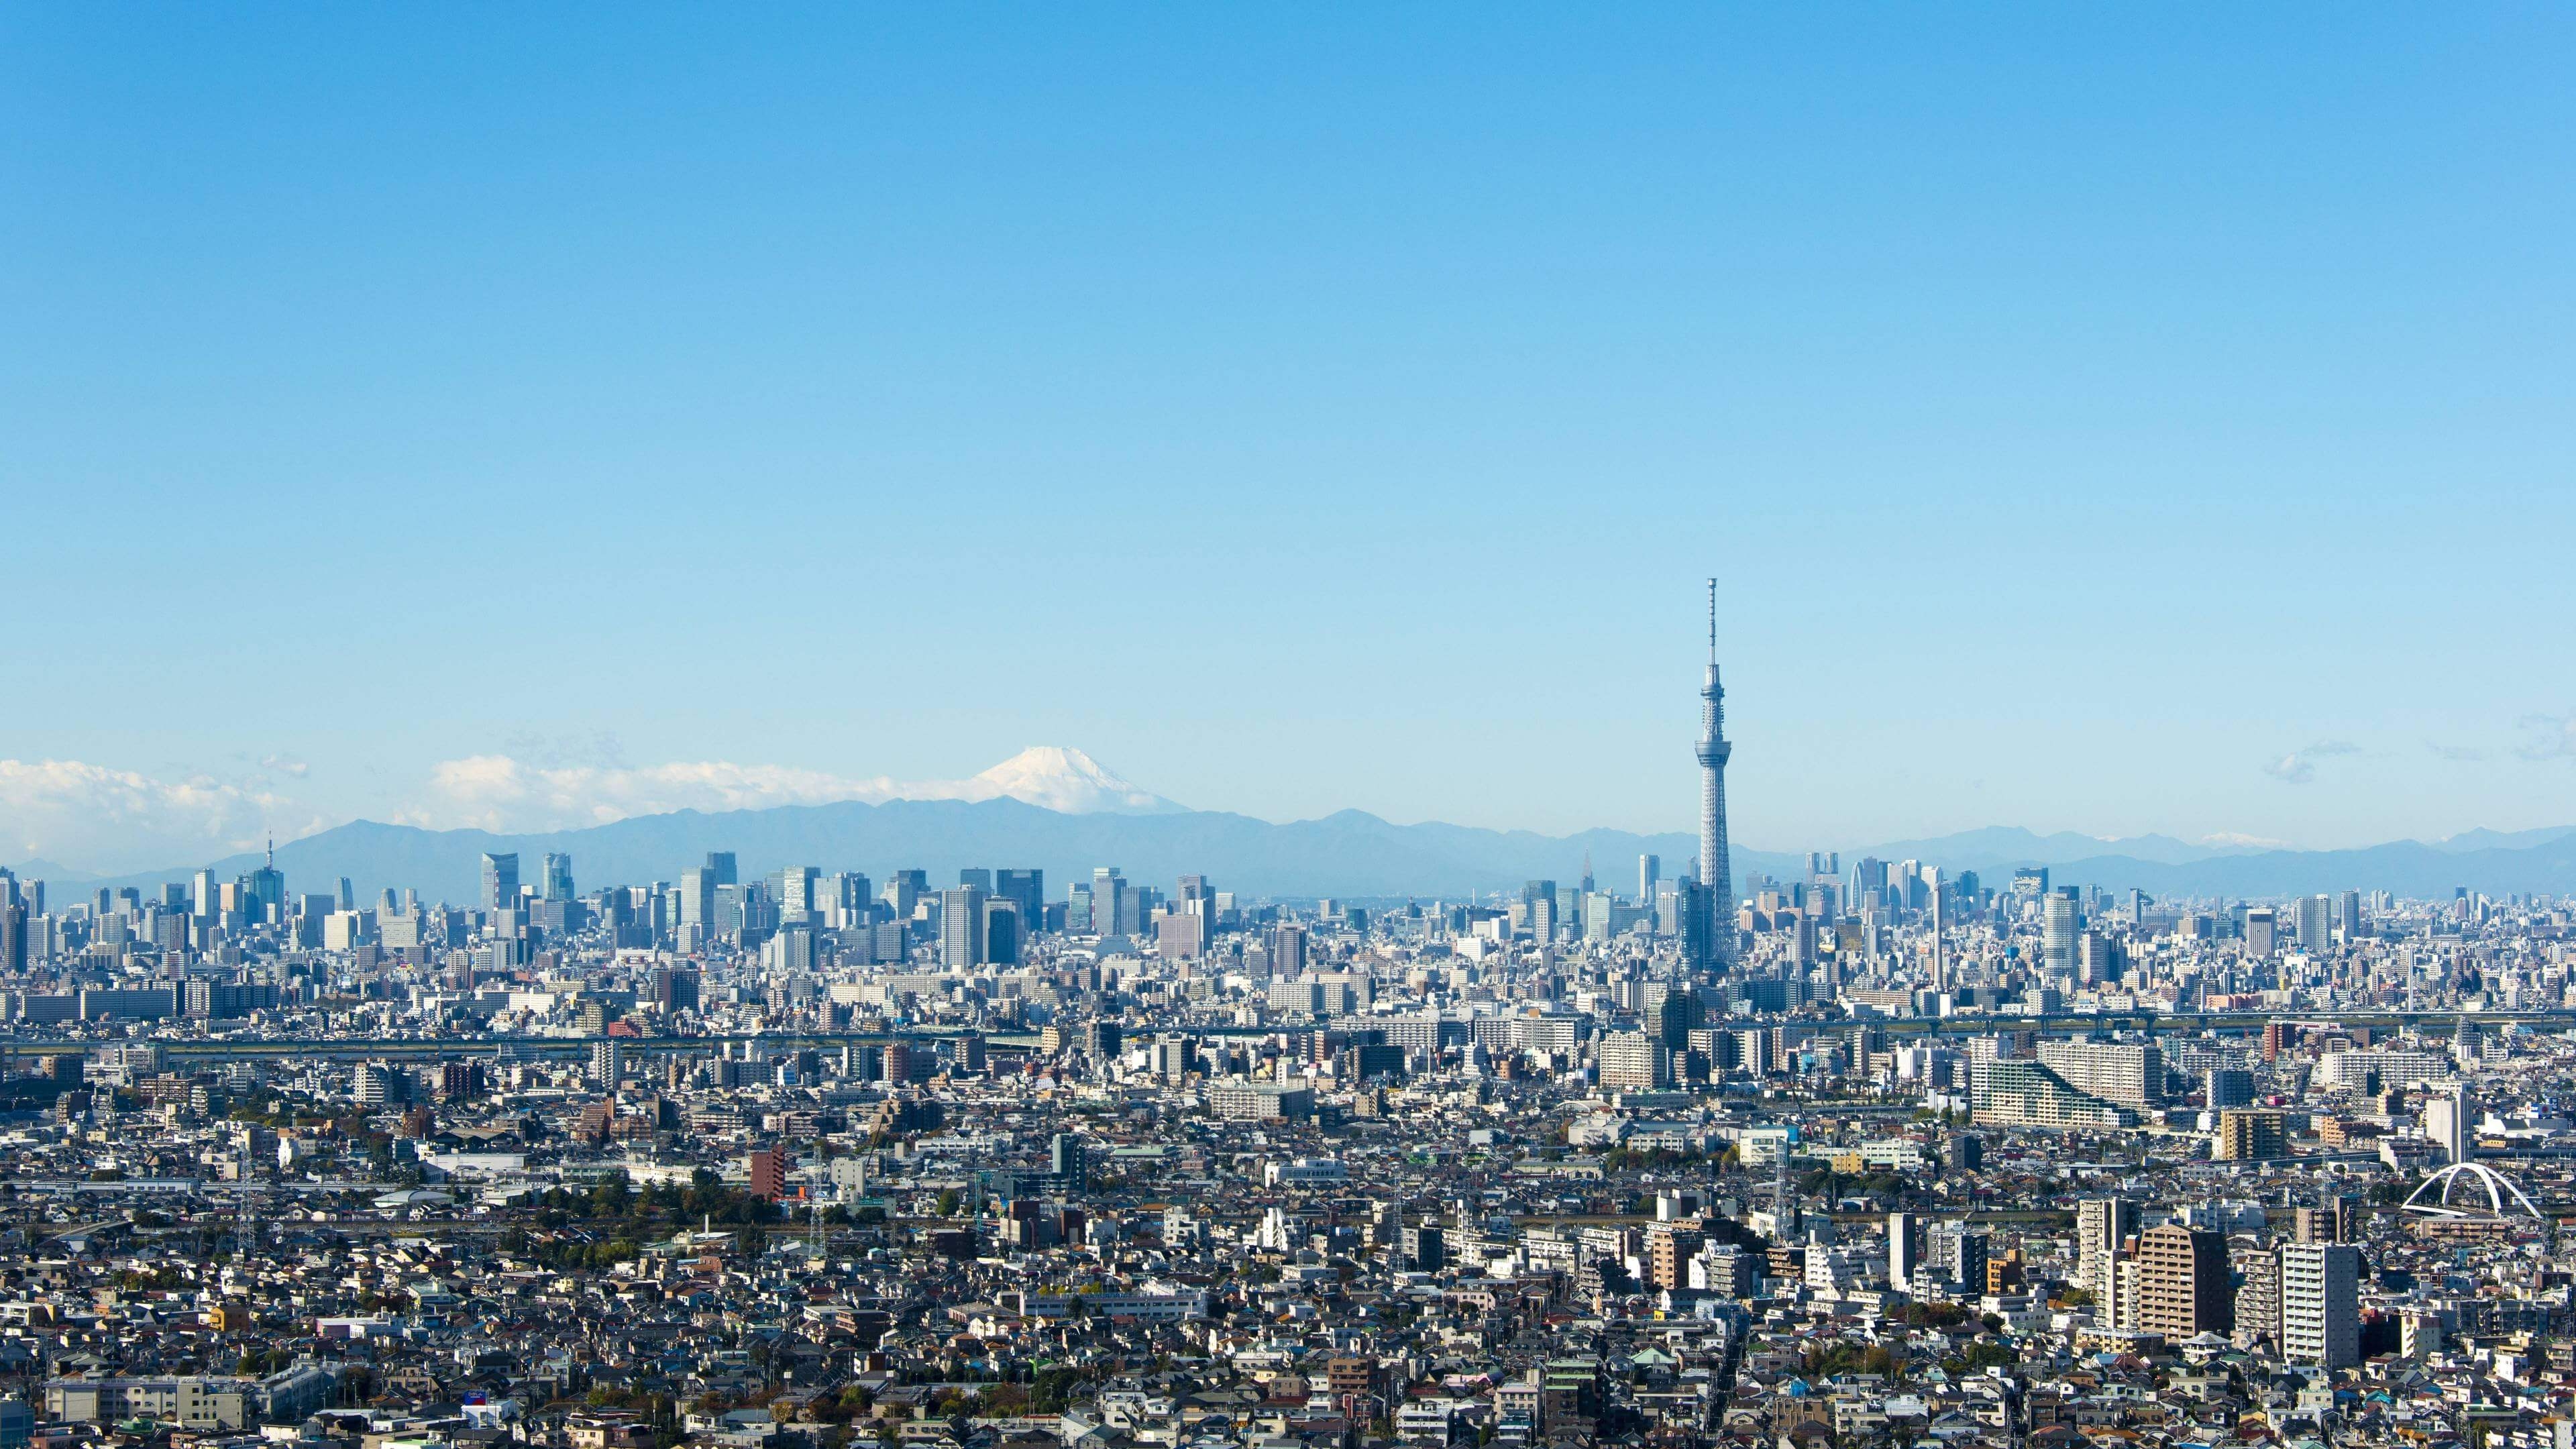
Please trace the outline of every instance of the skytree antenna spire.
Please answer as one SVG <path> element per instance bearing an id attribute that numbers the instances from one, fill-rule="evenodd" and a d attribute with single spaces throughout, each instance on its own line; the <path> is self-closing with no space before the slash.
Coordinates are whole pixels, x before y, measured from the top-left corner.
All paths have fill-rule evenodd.
<path id="1" fill-rule="evenodd" d="M 1726 829 L 1724 774 L 1732 749 L 1723 737 L 1722 690 L 1717 655 L 1717 580 L 1708 580 L 1710 653 L 1702 692 L 1703 731 L 1695 752 L 1702 771 L 1700 857 L 1706 917 L 1702 923 L 1707 963 L 1722 968 L 1734 962 L 1735 902 Z"/>

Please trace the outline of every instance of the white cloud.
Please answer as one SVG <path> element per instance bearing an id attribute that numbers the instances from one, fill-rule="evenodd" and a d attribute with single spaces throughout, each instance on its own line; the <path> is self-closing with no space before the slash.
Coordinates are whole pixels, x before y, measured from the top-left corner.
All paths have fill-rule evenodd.
<path id="1" fill-rule="evenodd" d="M 1040 747 L 966 780 L 900 781 L 888 776 L 858 777 L 796 767 L 716 761 L 675 762 L 646 766 L 531 763 L 508 754 L 475 755 L 434 765 L 425 803 L 396 817 L 398 822 L 438 828 L 475 827 L 502 833 L 578 828 L 630 817 L 691 809 L 712 812 L 857 801 L 1015 798 L 1065 811 L 1148 811 L 1178 808 L 1119 779 L 1077 751 Z"/>
<path id="2" fill-rule="evenodd" d="M 2527 738 L 2515 753 L 2527 760 L 2538 761 L 2576 759 L 2576 712 L 2566 715 L 2531 714 L 2518 721 L 2518 726 L 2527 732 Z"/>
<path id="3" fill-rule="evenodd" d="M 307 813 L 266 786 L 228 781 L 200 773 L 172 779 L 78 761 L 0 759 L 0 849 L 11 859 L 41 858 L 100 873 L 163 868 L 257 848 L 268 830 L 283 821 L 305 822 Z"/>
<path id="4" fill-rule="evenodd" d="M 2316 761 L 2322 758 L 2360 753 L 2359 746 L 2344 741 L 2325 741 L 2310 744 L 2262 766 L 2263 772 L 2288 784 L 2308 784 L 2316 778 Z"/>
<path id="5" fill-rule="evenodd" d="M 574 828 L 630 817 L 690 809 L 720 811 L 893 798 L 899 787 L 889 779 L 855 779 L 818 771 L 717 761 L 672 763 L 636 769 L 573 765 L 549 767 L 526 763 L 507 755 L 479 755 L 441 762 L 432 769 L 429 802 L 398 817 L 402 822 L 448 828 L 470 826 L 493 830 L 540 830 Z"/>

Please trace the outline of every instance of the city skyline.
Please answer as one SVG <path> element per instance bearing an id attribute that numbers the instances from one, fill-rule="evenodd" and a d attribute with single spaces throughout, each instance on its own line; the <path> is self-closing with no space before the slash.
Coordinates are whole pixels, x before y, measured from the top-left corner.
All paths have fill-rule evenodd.
<path id="1" fill-rule="evenodd" d="M 2550 606 L 2575 524 L 2573 11 L 2384 7 L 917 7 L 0 7 L 0 672 L 0 1449 L 2569 1449 L 2576 1314 L 2576 641 Z"/>

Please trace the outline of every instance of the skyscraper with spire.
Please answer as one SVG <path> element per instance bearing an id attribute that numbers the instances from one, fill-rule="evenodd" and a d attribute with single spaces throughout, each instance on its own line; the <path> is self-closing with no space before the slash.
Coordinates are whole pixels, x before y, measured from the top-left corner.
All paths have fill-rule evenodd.
<path id="1" fill-rule="evenodd" d="M 1732 749 L 1723 737 L 1723 697 L 1717 655 L 1716 579 L 1709 581 L 1709 656 L 1703 689 L 1703 730 L 1695 752 L 1702 771 L 1700 842 L 1701 895 L 1708 917 L 1704 927 L 1710 964 L 1722 967 L 1732 964 L 1735 954 L 1735 902 L 1726 829 L 1724 774 Z"/>

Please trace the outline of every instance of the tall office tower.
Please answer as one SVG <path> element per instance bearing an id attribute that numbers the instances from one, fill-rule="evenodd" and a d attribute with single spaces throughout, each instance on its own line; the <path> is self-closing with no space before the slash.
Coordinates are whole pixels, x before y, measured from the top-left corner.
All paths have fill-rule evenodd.
<path id="1" fill-rule="evenodd" d="M 481 884 L 479 905 L 486 913 L 515 909 L 520 895 L 520 886 L 517 855 L 513 852 L 485 853 L 481 856 Z"/>
<path id="2" fill-rule="evenodd" d="M 2019 867 L 2012 873 L 2010 893 L 2018 902 L 2034 903 L 2050 895 L 2050 873 L 2048 867 Z"/>
<path id="3" fill-rule="evenodd" d="M 1306 933 L 1305 928 L 1291 924 L 1281 924 L 1272 933 L 1270 953 L 1270 968 L 1273 979 L 1292 977 L 1302 974 L 1306 963 Z"/>
<path id="4" fill-rule="evenodd" d="M 2297 904 L 2297 927 L 2300 946 L 2310 954 L 2321 953 L 2331 945 L 2331 903 L 2328 897 L 2320 894 L 2302 897 Z"/>
<path id="5" fill-rule="evenodd" d="M 1046 905 L 1044 898 L 1043 871 L 1038 869 L 1000 869 L 995 872 L 995 894 L 1013 902 L 1018 909 L 1024 933 L 1033 935 L 1042 930 L 1046 919 Z"/>
<path id="6" fill-rule="evenodd" d="M 1724 773 L 1732 748 L 1723 738 L 1722 689 L 1717 658 L 1716 611 L 1716 579 L 1709 579 L 1709 656 L 1702 692 L 1702 735 L 1694 750 L 1702 772 L 1699 878 L 1706 887 L 1706 964 L 1721 968 L 1732 963 L 1735 953 L 1736 907 L 1726 831 Z"/>
<path id="7" fill-rule="evenodd" d="M 1121 931 L 1124 918 L 1132 909 L 1125 899 L 1129 888 L 1116 867 L 1096 867 L 1093 873 L 1091 899 L 1094 932 L 1102 936 L 1117 934 Z"/>
<path id="8" fill-rule="evenodd" d="M 985 891 L 989 895 L 993 889 L 993 871 L 988 868 L 960 868 L 958 885 L 971 886 Z"/>
<path id="9" fill-rule="evenodd" d="M 682 870 L 679 894 L 677 925 L 705 929 L 712 920 L 714 883 L 713 872 L 702 867 Z"/>
<path id="10" fill-rule="evenodd" d="M 821 874 L 817 866 L 792 866 L 781 869 L 770 878 L 771 893 L 776 898 L 780 923 L 811 922 L 818 913 L 818 891 Z"/>
<path id="11" fill-rule="evenodd" d="M 823 873 L 816 878 L 812 907 L 815 914 L 826 927 L 841 929 L 864 925 L 866 912 L 871 902 L 871 884 L 865 875 L 853 872 Z"/>
<path id="12" fill-rule="evenodd" d="M 2268 906 L 2245 909 L 2242 929 L 2245 956 L 2256 959 L 2269 959 L 2276 951 L 2276 915 Z"/>
<path id="13" fill-rule="evenodd" d="M 25 972 L 31 957 L 29 939 L 30 915 L 26 906 L 13 900 L 0 907 L 0 971 L 14 975 Z"/>
<path id="14" fill-rule="evenodd" d="M 1206 918 L 1209 935 L 1213 933 L 1215 909 L 1214 895 L 1204 874 L 1189 874 L 1178 877 L 1177 893 L 1173 909 L 1179 913 L 1200 915 Z"/>
<path id="15" fill-rule="evenodd" d="M 344 876 L 338 879 L 338 908 L 344 911 L 355 910 L 353 881 L 350 877 Z"/>
<path id="16" fill-rule="evenodd" d="M 2281 1351 L 2283 1360 L 2334 1369 L 2360 1363 L 2359 1250 L 2349 1243 L 2284 1244 L 2279 1250 L 2281 1306 Z"/>
<path id="17" fill-rule="evenodd" d="M 985 964 L 1018 965 L 1022 958 L 1022 945 L 1027 928 L 1023 923 L 1017 902 L 1008 898 L 987 898 L 982 905 L 984 952 Z"/>
<path id="18" fill-rule="evenodd" d="M 2424 1110 L 2424 1130 L 2426 1139 L 2442 1150 L 2448 1163 L 2470 1162 L 2474 1155 L 2471 1134 L 2470 1108 L 2462 1086 L 2454 1084 L 2442 1095 L 2428 1097 Z"/>
<path id="19" fill-rule="evenodd" d="M 2116 1301 L 2116 1265 L 2122 1245 L 2139 1230 L 2140 1206 L 2136 1201 L 2113 1197 L 2081 1201 L 2078 1207 L 2077 1238 L 2079 1284 L 2093 1294 L 2097 1304 L 2105 1308 Z"/>
<path id="20" fill-rule="evenodd" d="M 2077 935 L 2077 972 L 2079 981 L 2090 987 L 2117 981 L 2123 969 L 2123 964 L 2112 941 L 2099 931 L 2085 930 Z"/>
<path id="21" fill-rule="evenodd" d="M 1892 1287 L 1909 1292 L 1917 1289 L 1917 1278 L 1923 1267 L 1916 1218 L 1911 1213 L 1893 1212 L 1887 1217 L 1888 1263 L 1888 1278 Z"/>
<path id="22" fill-rule="evenodd" d="M 1657 890 L 1660 880 L 1660 862 L 1658 854 L 1640 854 L 1638 864 L 1639 876 L 1638 903 L 1651 907 L 1657 898 Z"/>
<path id="23" fill-rule="evenodd" d="M 2227 1334 L 2233 1326 L 2233 1310 L 2227 1248 L 2222 1235 L 2169 1223 L 2147 1230 L 2139 1239 L 2139 1330 L 2164 1334 L 2170 1341 L 2189 1338 L 2204 1332 Z"/>
<path id="24" fill-rule="evenodd" d="M 1050 1138 L 1050 1174 L 1064 1190 L 1082 1191 L 1087 1183 L 1087 1169 L 1085 1143 L 1081 1137 L 1068 1133 L 1057 1133 Z"/>
<path id="25" fill-rule="evenodd" d="M 1875 857 L 1864 856 L 1856 861 L 1850 877 L 1851 895 L 1856 905 L 1870 900 L 1883 905 L 1887 898 L 1891 875 L 1888 863 Z"/>
<path id="26" fill-rule="evenodd" d="M 891 872 L 881 895 L 898 923 L 911 920 L 922 897 L 928 892 L 926 871 L 918 869 L 904 869 Z"/>
<path id="27" fill-rule="evenodd" d="M 2072 888 L 2060 888 L 2042 899 L 2042 970 L 2053 985 L 2059 977 L 2072 977 L 2076 967 L 2077 903 Z"/>
<path id="28" fill-rule="evenodd" d="M 648 990 L 650 1000 L 667 1012 L 697 1009 L 699 1005 L 701 978 L 696 970 L 674 966 L 658 966 L 650 973 Z"/>
<path id="29" fill-rule="evenodd" d="M 1093 931 L 1094 911 L 1091 885 L 1083 882 L 1074 882 L 1068 888 L 1067 915 L 1067 932 L 1075 935 L 1088 934 Z"/>
<path id="30" fill-rule="evenodd" d="M 1944 932 L 1947 924 L 1944 886 L 1937 867 L 1924 867 L 1921 878 L 1926 888 L 1926 904 L 1931 955 L 1931 989 L 1937 993 L 1944 993 L 1950 990 L 1948 965 Z"/>
<path id="31" fill-rule="evenodd" d="M 192 877 L 191 914 L 201 918 L 213 916 L 220 911 L 220 891 L 215 874 L 211 869 L 202 869 Z"/>
<path id="32" fill-rule="evenodd" d="M 568 902 L 574 899 L 574 887 L 571 857 L 566 853 L 548 852 L 543 857 L 543 899 L 550 902 Z"/>
<path id="33" fill-rule="evenodd" d="M 704 866 L 708 873 L 711 886 L 738 885 L 736 852 L 727 851 L 711 851 L 706 854 Z"/>
<path id="34" fill-rule="evenodd" d="M 1554 880 L 1532 880 L 1524 882 L 1523 901 L 1532 935 L 1543 944 L 1553 939 L 1555 927 L 1560 923 L 1557 916 L 1557 888 Z"/>
<path id="35" fill-rule="evenodd" d="M 1919 860 L 1908 859 L 1898 863 L 1890 882 L 1890 904 L 1892 908 L 1907 911 L 1917 911 L 1923 908 L 1926 873 L 1926 869 Z"/>
<path id="36" fill-rule="evenodd" d="M 1552 929 L 1557 936 L 1569 939 L 1579 938 L 1583 929 L 1585 889 L 1579 886 L 1560 886 L 1557 890 L 1550 918 Z"/>
<path id="37" fill-rule="evenodd" d="M 1658 982 L 1647 985 L 1644 1005 L 1641 1012 L 1644 1030 L 1668 1048 L 1677 1051 L 1687 1050 L 1691 1032 L 1700 1027 L 1702 1011 L 1699 997 L 1670 983 Z"/>
<path id="38" fill-rule="evenodd" d="M 2357 890 L 2346 890 L 2339 895 L 2337 913 L 2340 925 L 2348 942 L 2357 941 L 2361 936 L 2363 927 L 2361 895 Z"/>
<path id="39" fill-rule="evenodd" d="M 961 886 L 941 892 L 941 958 L 943 965 L 953 969 L 985 963 L 986 958 L 985 911 L 986 893 L 975 886 Z"/>

